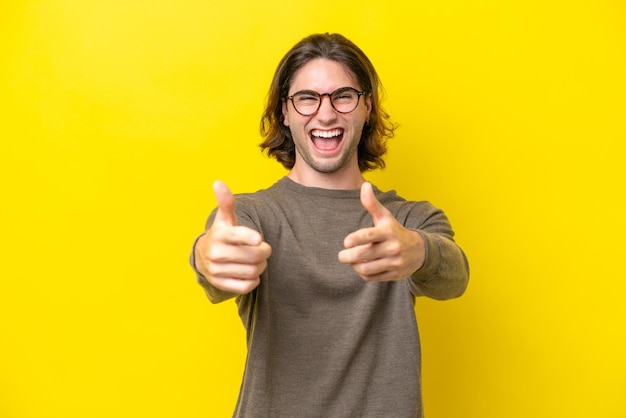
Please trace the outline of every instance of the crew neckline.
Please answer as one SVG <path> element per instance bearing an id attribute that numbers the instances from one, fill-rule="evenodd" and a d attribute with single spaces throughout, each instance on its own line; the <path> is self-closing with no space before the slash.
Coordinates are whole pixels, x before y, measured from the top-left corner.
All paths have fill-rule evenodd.
<path id="1" fill-rule="evenodd" d="M 283 176 L 277 183 L 291 191 L 302 194 L 321 196 L 336 198 L 345 198 L 347 199 L 360 198 L 360 188 L 354 189 L 330 189 L 315 187 L 305 186 L 296 182 L 287 176 Z M 378 189 L 374 187 L 375 194 L 379 193 Z"/>

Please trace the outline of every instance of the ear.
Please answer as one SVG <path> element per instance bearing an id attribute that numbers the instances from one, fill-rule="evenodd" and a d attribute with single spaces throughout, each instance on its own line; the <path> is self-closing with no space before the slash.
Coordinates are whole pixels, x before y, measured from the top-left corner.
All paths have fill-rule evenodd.
<path id="1" fill-rule="evenodd" d="M 371 94 L 367 94 L 365 98 L 365 102 L 366 116 L 365 120 L 368 121 L 369 121 L 370 115 L 372 109 L 372 105 Z"/>
<path id="2" fill-rule="evenodd" d="M 283 99 L 282 102 L 282 108 L 283 120 L 283 124 L 288 127 L 289 125 L 289 120 L 288 115 L 289 117 L 287 106 L 288 101 Z"/>

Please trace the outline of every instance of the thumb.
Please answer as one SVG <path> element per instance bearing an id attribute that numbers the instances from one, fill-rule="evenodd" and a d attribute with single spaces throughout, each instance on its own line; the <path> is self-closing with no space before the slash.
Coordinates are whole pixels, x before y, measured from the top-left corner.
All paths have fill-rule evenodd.
<path id="1" fill-rule="evenodd" d="M 218 180 L 213 183 L 213 188 L 218 206 L 218 211 L 214 220 L 224 222 L 234 227 L 237 223 L 235 211 L 234 197 L 232 193 L 226 185 L 226 184 Z"/>
<path id="2" fill-rule="evenodd" d="M 371 183 L 365 182 L 361 187 L 360 199 L 362 205 L 372 217 L 374 222 L 375 226 L 386 217 L 390 212 L 379 202 L 374 193 L 373 187 Z"/>

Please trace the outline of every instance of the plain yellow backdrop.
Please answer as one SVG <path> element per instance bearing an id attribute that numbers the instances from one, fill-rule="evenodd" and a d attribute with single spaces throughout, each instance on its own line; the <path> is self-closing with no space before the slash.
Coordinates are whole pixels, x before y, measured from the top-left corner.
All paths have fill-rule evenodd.
<path id="1" fill-rule="evenodd" d="M 296 41 L 313 32 L 341 32 L 359 44 L 375 63 L 386 89 L 385 105 L 400 127 L 390 145 L 387 169 L 366 176 L 383 189 L 394 188 L 407 199 L 429 200 L 446 211 L 471 262 L 471 283 L 465 297 L 443 303 L 420 298 L 416 307 L 422 333 L 424 402 L 428 418 L 626 417 L 625 234 L 626 6 L 618 0 L 410 1 L 262 1 L 138 0 L 116 1 L 27 0 L 5 4 L 0 19 L 0 162 L 2 209 L 0 281 L 0 417 L 227 417 L 233 411 L 245 357 L 244 334 L 233 302 L 210 306 L 187 263 L 191 244 L 215 203 L 210 184 L 219 177 L 239 193 L 267 187 L 286 171 L 258 151 L 258 124 L 267 89 L 278 60 Z"/>

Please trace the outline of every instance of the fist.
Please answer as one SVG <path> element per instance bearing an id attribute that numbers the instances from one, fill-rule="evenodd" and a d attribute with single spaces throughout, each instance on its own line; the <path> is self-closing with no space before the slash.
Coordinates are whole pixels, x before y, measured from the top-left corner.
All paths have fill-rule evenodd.
<path id="1" fill-rule="evenodd" d="M 198 272 L 204 276 L 210 284 L 221 290 L 236 294 L 247 294 L 260 284 L 260 276 L 267 266 L 267 260 L 271 254 L 271 246 L 264 242 L 260 233 L 250 228 L 237 225 L 234 196 L 225 184 L 220 181 L 216 181 L 213 186 L 218 206 L 216 215 L 213 223 L 203 236 L 198 239 L 194 251 L 195 261 Z"/>
<path id="2" fill-rule="evenodd" d="M 425 259 L 425 246 L 422 236 L 417 232 L 406 228 L 397 221 L 391 212 L 384 207 L 376 198 L 371 184 L 366 182 L 362 185 L 360 197 L 362 205 L 373 218 L 374 227 L 361 229 L 350 234 L 343 240 L 345 249 L 339 252 L 339 261 L 345 264 L 350 264 L 357 274 L 364 280 L 369 282 L 398 280 L 408 277 L 422 266 Z"/>

